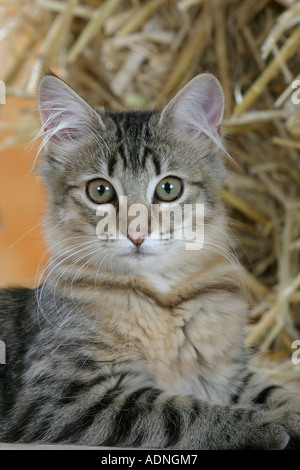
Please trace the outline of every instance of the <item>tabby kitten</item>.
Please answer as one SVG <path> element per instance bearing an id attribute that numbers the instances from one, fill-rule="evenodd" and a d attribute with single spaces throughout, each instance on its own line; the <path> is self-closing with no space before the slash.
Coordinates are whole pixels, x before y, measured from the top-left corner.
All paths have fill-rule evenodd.
<path id="1" fill-rule="evenodd" d="M 35 289 L 7 289 L 0 292 L 0 339 L 6 343 L 7 365 L 0 365 L 0 441 L 189 449 L 279 449 L 300 447 L 300 397 L 274 383 L 269 383 L 248 368 L 243 343 L 243 331 L 247 307 L 239 280 L 239 270 L 230 251 L 220 190 L 225 172 L 220 153 L 223 148 L 220 133 L 224 103 L 222 89 L 216 78 L 209 74 L 199 75 L 184 87 L 161 111 L 111 112 L 90 106 L 59 78 L 49 74 L 42 78 L 39 89 L 40 112 L 44 133 L 44 155 L 40 169 L 48 194 L 45 222 L 45 230 L 51 253 L 42 284 Z M 181 224 L 162 229 L 161 224 L 151 225 L 151 216 L 135 227 L 131 224 L 129 210 L 135 203 L 147 208 L 183 210 L 185 205 L 192 205 L 192 216 L 184 218 Z M 204 205 L 204 244 L 187 246 L 186 228 L 195 226 L 194 218 L 196 205 Z M 128 214 L 120 205 L 126 196 Z M 115 223 L 118 236 L 113 237 L 110 231 Z M 105 215 L 107 224 L 98 225 Z M 174 237 L 178 230 L 182 237 Z M 174 212 L 169 216 L 174 223 Z"/>

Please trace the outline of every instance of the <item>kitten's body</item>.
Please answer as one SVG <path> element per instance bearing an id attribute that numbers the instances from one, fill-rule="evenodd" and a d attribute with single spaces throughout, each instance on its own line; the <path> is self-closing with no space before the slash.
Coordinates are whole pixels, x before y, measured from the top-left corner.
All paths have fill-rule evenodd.
<path id="1" fill-rule="evenodd" d="M 41 113 L 49 139 L 42 170 L 49 196 L 46 214 L 46 231 L 51 251 L 43 285 L 34 291 L 24 289 L 0 291 L 0 339 L 6 342 L 7 364 L 0 367 L 0 441 L 79 443 L 89 445 L 144 446 L 204 449 L 277 448 L 299 445 L 300 427 L 300 399 L 286 390 L 264 381 L 248 369 L 243 344 L 243 329 L 247 308 L 237 271 L 227 247 L 226 222 L 220 195 L 221 179 L 224 169 L 211 138 L 215 140 L 222 116 L 221 90 L 211 76 L 196 79 L 161 112 L 133 113 L 106 113 L 92 109 L 54 77 L 46 77 L 41 92 Z M 139 245 L 128 238 L 120 240 L 98 240 L 95 231 L 97 220 L 95 206 L 86 198 L 86 182 L 101 176 L 113 184 L 118 195 L 127 195 L 128 205 L 140 203 L 150 207 L 156 184 L 169 174 L 184 180 L 184 192 L 171 204 L 205 203 L 205 241 L 202 250 L 185 250 L 183 240 L 146 240 Z M 202 103 L 202 134 L 189 128 L 195 119 L 192 100 L 196 98 L 199 86 L 198 100 Z M 86 127 L 84 132 L 76 130 L 83 122 Z M 93 139 L 88 139 L 87 129 L 92 129 Z M 63 95 L 67 104 L 61 104 Z"/>

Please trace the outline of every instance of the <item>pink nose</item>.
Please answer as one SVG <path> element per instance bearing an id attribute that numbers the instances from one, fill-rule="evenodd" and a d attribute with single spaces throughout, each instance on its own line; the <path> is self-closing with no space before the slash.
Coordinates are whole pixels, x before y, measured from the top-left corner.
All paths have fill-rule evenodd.
<path id="1" fill-rule="evenodd" d="M 130 230 L 132 231 L 128 231 L 128 237 L 132 243 L 138 246 L 142 244 L 148 232 L 144 230 L 136 231 Z"/>

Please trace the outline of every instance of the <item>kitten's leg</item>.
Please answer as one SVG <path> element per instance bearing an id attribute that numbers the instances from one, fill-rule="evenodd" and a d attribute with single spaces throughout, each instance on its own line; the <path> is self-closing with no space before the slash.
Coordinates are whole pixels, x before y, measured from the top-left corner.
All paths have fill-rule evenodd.
<path id="1" fill-rule="evenodd" d="M 268 381 L 264 375 L 257 372 L 248 371 L 243 380 L 239 389 L 232 399 L 232 403 L 244 406 L 250 405 L 251 407 L 259 405 L 266 413 L 267 421 L 271 423 L 281 421 L 285 429 L 289 431 L 291 438 L 289 444 L 289 448 L 295 448 L 300 449 L 300 431 L 299 427 L 300 405 L 300 394 L 294 392 L 276 382 Z"/>
<path id="2" fill-rule="evenodd" d="M 34 391 L 22 393 L 22 403 L 19 410 L 14 409 L 14 417 L 7 429 L 7 434 L 1 438 L 6 441 L 68 443 L 91 445 L 134 447 L 190 449 L 282 449 L 287 447 L 292 439 L 300 441 L 300 399 L 296 409 L 292 411 L 289 406 L 283 404 L 278 410 L 270 410 L 261 404 L 243 405 L 217 405 L 188 396 L 174 396 L 149 387 L 128 391 L 130 377 L 122 376 L 110 378 L 100 391 L 99 385 L 95 385 L 87 392 L 86 387 L 70 386 L 67 395 L 59 400 L 50 394 L 34 396 Z M 77 395 L 71 397 L 75 389 Z M 123 388 L 124 379 L 127 385 Z"/>

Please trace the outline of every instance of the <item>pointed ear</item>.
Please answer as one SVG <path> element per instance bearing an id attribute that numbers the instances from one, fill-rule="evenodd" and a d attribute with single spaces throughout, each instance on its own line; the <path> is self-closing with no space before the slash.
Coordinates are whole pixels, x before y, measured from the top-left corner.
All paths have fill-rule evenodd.
<path id="1" fill-rule="evenodd" d="M 224 110 L 224 97 L 222 88 L 218 80 L 212 74 L 201 74 L 192 79 L 165 107 L 162 112 L 160 120 L 161 125 L 166 125 L 176 134 L 181 138 L 187 137 L 189 141 L 193 138 L 197 140 L 201 139 L 206 142 L 207 151 L 216 144 L 220 145 L 221 126 Z"/>
<path id="2" fill-rule="evenodd" d="M 60 149 L 62 145 L 73 143 L 86 137 L 92 134 L 101 126 L 104 130 L 104 125 L 100 117 L 93 108 L 62 80 L 53 75 L 47 75 L 42 78 L 39 87 L 39 105 L 41 120 L 43 125 L 44 137 L 44 145 L 51 150 L 55 151 Z"/>

